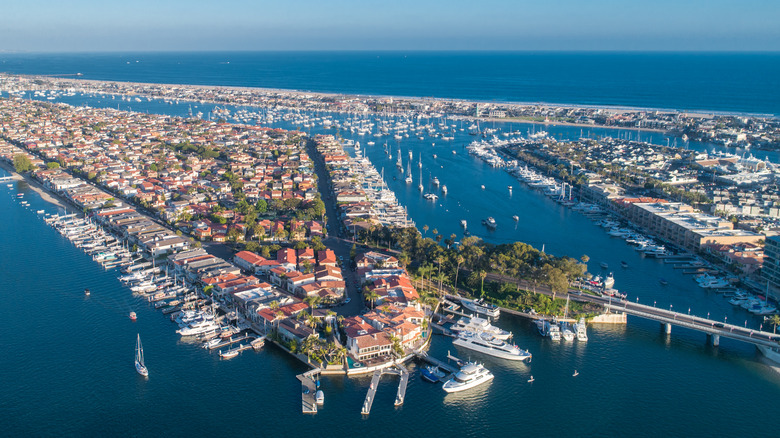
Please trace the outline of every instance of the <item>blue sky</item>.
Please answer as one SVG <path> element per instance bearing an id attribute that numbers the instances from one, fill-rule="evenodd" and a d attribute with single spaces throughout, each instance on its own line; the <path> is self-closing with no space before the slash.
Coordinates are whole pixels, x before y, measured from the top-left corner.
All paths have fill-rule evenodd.
<path id="1" fill-rule="evenodd" d="M 0 51 L 127 51 L 170 50 L 482 50 L 710 50 L 751 51 L 780 50 L 780 0 L 643 0 L 537 0 L 533 1 L 475 0 L 345 0 L 323 1 L 297 0 L 276 1 L 250 0 L 139 0 L 119 2 L 111 0 L 19 0 L 2 6 L 3 23 L 0 27 Z"/>

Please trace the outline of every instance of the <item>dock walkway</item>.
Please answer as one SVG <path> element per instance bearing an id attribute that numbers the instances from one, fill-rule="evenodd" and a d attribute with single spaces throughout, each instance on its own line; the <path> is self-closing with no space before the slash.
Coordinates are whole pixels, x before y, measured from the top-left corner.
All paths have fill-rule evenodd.
<path id="1" fill-rule="evenodd" d="M 365 415 L 369 414 L 373 403 L 376 392 L 382 373 L 380 370 L 376 370 L 373 375 L 371 383 L 364 402 L 361 410 L 361 414 Z"/>
<path id="2" fill-rule="evenodd" d="M 234 339 L 228 339 L 220 343 L 210 347 L 208 348 L 212 350 L 217 349 L 234 344 L 235 343 L 240 342 L 246 340 L 254 340 L 255 336 L 251 335 L 247 335 L 242 337 Z"/>
<path id="3" fill-rule="evenodd" d="M 400 370 L 400 379 L 397 393 L 396 398 L 394 404 L 396 406 L 400 406 L 404 404 L 406 390 L 409 379 L 409 372 L 403 365 L 399 364 L 397 365 Z"/>
<path id="4" fill-rule="evenodd" d="M 317 406 L 315 397 L 316 391 L 316 383 L 312 376 L 311 371 L 306 373 L 298 375 L 297 377 L 301 382 L 302 408 L 302 412 L 305 414 L 312 414 L 317 413 Z"/>
<path id="5" fill-rule="evenodd" d="M 454 373 L 458 370 L 456 368 L 445 362 L 431 356 L 429 356 L 425 351 L 415 352 L 416 357 L 424 361 L 436 366 L 449 372 L 450 373 Z"/>

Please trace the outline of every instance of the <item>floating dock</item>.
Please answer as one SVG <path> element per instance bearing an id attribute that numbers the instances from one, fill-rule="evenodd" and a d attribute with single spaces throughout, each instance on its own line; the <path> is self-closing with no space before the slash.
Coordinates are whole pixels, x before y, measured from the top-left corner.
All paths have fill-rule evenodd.
<path id="1" fill-rule="evenodd" d="M 376 392 L 382 373 L 380 370 L 376 370 L 373 374 L 371 384 L 368 391 L 361 410 L 361 414 L 365 415 L 369 414 L 373 403 Z"/>
<path id="2" fill-rule="evenodd" d="M 315 397 L 316 391 L 316 383 L 308 372 L 300 375 L 296 377 L 301 381 L 302 411 L 305 414 L 313 414 L 317 413 L 317 406 Z"/>
<path id="3" fill-rule="evenodd" d="M 429 363 L 447 371 L 450 373 L 454 373 L 458 370 L 451 365 L 445 362 L 428 355 L 428 354 L 424 352 L 420 352 L 415 355 L 419 359 Z M 452 358 L 457 361 L 461 360 L 448 354 L 448 358 Z"/>
<path id="4" fill-rule="evenodd" d="M 396 406 L 400 406 L 404 404 L 406 390 L 409 379 L 409 373 L 406 368 L 399 364 L 398 366 L 400 370 L 400 379 L 397 393 L 396 398 L 394 404 Z"/>
<path id="5" fill-rule="evenodd" d="M 218 349 L 227 346 L 232 345 L 232 344 L 246 340 L 250 340 L 254 341 L 255 337 L 256 336 L 250 335 L 246 335 L 244 336 L 239 338 L 233 339 L 228 339 L 220 343 L 213 346 L 209 347 L 210 350 Z M 251 342 L 250 344 L 249 343 L 251 349 Z"/>

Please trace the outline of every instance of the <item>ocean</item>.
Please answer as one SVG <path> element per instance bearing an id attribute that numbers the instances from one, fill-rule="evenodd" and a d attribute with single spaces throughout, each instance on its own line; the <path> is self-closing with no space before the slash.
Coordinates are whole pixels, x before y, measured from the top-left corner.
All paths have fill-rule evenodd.
<path id="1" fill-rule="evenodd" d="M 720 347 L 709 346 L 703 334 L 676 327 L 666 337 L 658 324 L 630 317 L 628 326 L 590 326 L 588 343 L 555 343 L 539 336 L 531 322 L 504 314 L 496 324 L 514 333 L 514 342 L 534 354 L 531 364 L 513 364 L 453 347 L 449 338 L 435 336 L 430 354 L 441 359 L 448 353 L 482 361 L 496 376 L 491 384 L 459 395 L 446 395 L 439 387 L 423 382 L 414 364 L 404 407 L 393 408 L 397 377 L 383 377 L 370 417 L 361 417 L 360 410 L 370 378 L 324 377 L 325 406 L 316 416 L 300 414 L 300 385 L 294 376 L 307 368 L 270 344 L 258 353 L 246 352 L 228 361 L 180 339 L 168 318 L 138 299 L 116 279 L 118 271 L 103 269 L 44 223 L 37 211 L 64 212 L 41 199 L 24 181 L 0 186 L 0 326 L 9 352 L 0 363 L 0 424 L 6 436 L 161 435 L 223 435 L 245 433 L 264 435 L 418 435 L 515 436 L 519 434 L 593 436 L 774 436 L 773 407 L 780 394 L 780 373 L 751 346 L 722 338 Z M 521 185 L 504 172 L 467 155 L 463 147 L 474 137 L 458 134 L 453 142 L 407 139 L 389 142 L 395 159 L 400 146 L 405 168 L 410 149 L 415 162 L 422 158 L 426 191 L 435 190 L 428 182 L 436 175 L 450 190 L 435 203 L 424 200 L 416 189 L 419 169 L 413 166 L 414 183 L 408 187 L 381 144 L 370 147 L 359 137 L 344 132 L 344 137 L 360 140 L 366 155 L 378 169 L 385 168 L 385 180 L 418 225 L 461 236 L 460 219 L 467 219 L 471 232 L 494 244 L 520 240 L 557 255 L 590 256 L 590 272 L 600 273 L 598 263 L 609 263 L 618 289 L 643 303 L 678 310 L 758 327 L 761 320 L 729 305 L 721 296 L 695 286 L 691 278 L 661 261 L 642 257 L 620 239 L 611 238 L 588 219 Z M 159 62 L 156 70 L 146 66 L 143 74 L 121 76 L 129 55 L 63 55 L 60 63 L 40 57 L 33 73 L 83 71 L 85 78 L 147 82 L 194 82 L 316 90 L 358 86 L 333 74 L 342 66 L 323 67 L 319 86 L 310 81 L 276 77 L 271 67 L 261 76 L 221 77 L 191 53 L 181 56 L 204 68 L 201 74 L 175 66 L 162 55 L 137 55 L 138 65 Z M 401 81 L 361 90 L 365 94 L 433 95 Z M 132 360 L 137 332 L 143 340 L 150 377 L 145 381 L 135 373 Z M 588 129 L 583 135 L 637 136 L 663 145 L 667 139 L 658 133 Z M 132 103 L 134 110 L 185 115 L 187 106 L 153 102 Z M 522 130 L 545 130 L 565 138 L 577 138 L 581 128 L 534 125 L 514 126 Z M 78 96 L 68 103 L 115 106 L 116 102 Z M 486 216 L 495 216 L 499 226 L 492 232 L 478 224 Z M 485 87 L 479 99 L 530 100 L 489 96 Z M 268 54 L 292 60 L 310 54 Z M 656 106 L 640 102 L 635 90 L 630 106 Z M 106 77 L 88 76 L 90 64 Z M 22 193 L 31 206 L 22 206 L 15 194 Z M 135 324 L 126 317 L 131 309 L 139 314 Z M 85 286 L 92 290 L 90 298 L 83 295 Z M 297 74 L 317 76 L 311 71 Z"/>
<path id="2" fill-rule="evenodd" d="M 358 51 L 354 52 L 241 52 L 0 54 L 0 71 L 13 73 L 55 75 L 82 73 L 84 79 L 183 84 L 261 87 L 339 93 L 467 99 L 485 101 L 538 102 L 595 106 L 614 106 L 749 113 L 780 115 L 780 53 L 719 53 L 565 52 L 433 52 Z"/>

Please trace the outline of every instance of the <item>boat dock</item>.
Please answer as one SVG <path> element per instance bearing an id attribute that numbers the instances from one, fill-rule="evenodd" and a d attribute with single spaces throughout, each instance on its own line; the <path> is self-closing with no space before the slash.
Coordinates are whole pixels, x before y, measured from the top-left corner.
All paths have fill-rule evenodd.
<path id="1" fill-rule="evenodd" d="M 382 374 L 381 370 L 376 370 L 373 375 L 371 383 L 361 410 L 361 414 L 365 415 L 369 414 L 371 409 L 379 382 Z"/>
<path id="2" fill-rule="evenodd" d="M 402 365 L 398 364 L 400 371 L 400 379 L 397 393 L 396 398 L 394 404 L 396 406 L 400 406 L 404 404 L 406 390 L 409 379 L 409 373 L 407 369 Z"/>
<path id="3" fill-rule="evenodd" d="M 428 355 L 426 352 L 422 351 L 420 352 L 416 352 L 415 354 L 418 359 L 422 360 L 438 367 L 451 373 L 455 373 L 457 370 L 456 368 L 445 362 Z M 448 353 L 448 359 L 452 358 L 457 362 L 461 359 L 456 358 Z"/>
<path id="4" fill-rule="evenodd" d="M 315 396 L 317 390 L 316 386 L 316 382 L 313 377 L 313 371 L 319 371 L 319 369 L 315 370 L 312 370 L 306 373 L 298 375 L 297 377 L 301 382 L 302 408 L 302 412 L 305 414 L 313 414 L 317 413 L 317 406 Z"/>
<path id="5" fill-rule="evenodd" d="M 251 335 L 246 335 L 236 339 L 228 339 L 220 343 L 213 346 L 209 347 L 210 350 L 218 349 L 224 347 L 232 345 L 232 344 L 246 340 L 250 340 L 254 341 L 255 336 Z M 251 349 L 251 342 L 249 346 Z"/>

